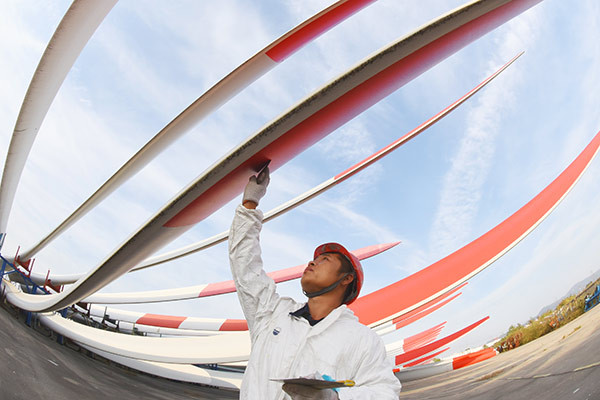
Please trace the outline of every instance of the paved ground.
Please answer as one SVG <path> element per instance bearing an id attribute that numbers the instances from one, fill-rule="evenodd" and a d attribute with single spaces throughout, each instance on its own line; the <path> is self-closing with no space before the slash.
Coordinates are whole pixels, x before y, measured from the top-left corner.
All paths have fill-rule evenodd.
<path id="1" fill-rule="evenodd" d="M 105 360 L 93 359 L 84 354 L 66 346 L 60 345 L 53 339 L 44 334 L 44 330 L 34 330 L 23 323 L 23 319 L 10 310 L 0 307 L 0 400 L 38 399 L 53 400 L 70 400 L 143 399 L 147 400 L 170 399 L 238 399 L 238 393 L 210 388 L 163 379 L 118 367 Z"/>
<path id="2" fill-rule="evenodd" d="M 600 305 L 574 321 L 535 341 L 476 365 L 430 378 L 405 383 L 400 399 L 439 399 L 450 400 L 477 399 L 481 400 L 504 399 L 518 400 L 553 399 L 593 400 L 600 399 Z"/>
<path id="3" fill-rule="evenodd" d="M 574 399 L 600 399 L 600 305 L 564 327 L 531 343 L 474 366 L 426 379 L 404 383 L 400 399 L 444 399 L 449 400 L 478 399 L 482 400 L 503 399 Z M 60 345 L 41 330 L 29 328 L 10 310 L 0 308 L 0 399 L 13 400 L 38 398 L 52 400 L 56 399 L 103 400 L 107 398 L 130 399 L 238 399 L 238 393 L 166 380 L 118 367 L 107 361 L 93 359 L 67 346 Z"/>

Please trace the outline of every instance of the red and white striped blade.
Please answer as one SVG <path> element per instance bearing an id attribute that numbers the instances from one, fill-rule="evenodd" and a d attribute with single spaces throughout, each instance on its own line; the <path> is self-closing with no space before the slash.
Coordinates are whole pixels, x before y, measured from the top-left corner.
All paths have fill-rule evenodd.
<path id="1" fill-rule="evenodd" d="M 600 143 L 600 131 L 582 152 L 559 176 L 534 198 L 512 215 L 482 236 L 446 257 L 410 276 L 377 291 L 357 299 L 350 307 L 365 325 L 377 325 L 408 312 L 437 297 L 467 280 L 487 267 L 513 247 L 536 227 L 557 206 L 579 179 L 597 153 Z"/>
<path id="2" fill-rule="evenodd" d="M 403 354 L 399 355 L 395 357 L 395 365 L 399 365 L 417 358 L 430 352 L 436 350 L 445 345 L 455 340 L 469 332 L 490 318 L 486 317 L 452 334 L 445 337 L 434 342 L 416 349 L 407 352 Z"/>
<path id="3" fill-rule="evenodd" d="M 162 129 L 95 192 L 55 229 L 31 248 L 23 252 L 21 259 L 28 260 L 81 218 L 130 178 L 142 169 L 159 154 L 205 117 L 217 109 L 289 56 L 305 45 L 363 8 L 376 0 L 340 0 L 302 23 L 279 38 L 238 67 L 201 96 Z M 105 2 L 89 1 L 89 4 L 104 4 Z"/>
<path id="4" fill-rule="evenodd" d="M 82 301 L 86 303 L 117 304 L 148 303 L 154 302 L 173 301 L 202 297 L 206 297 L 231 293 L 236 291 L 234 282 L 231 280 L 226 281 L 188 287 L 139 292 L 111 293 L 96 293 L 89 296 Z M 277 284 L 278 283 L 300 278 L 307 265 L 303 264 L 298 266 L 283 269 L 267 273 Z M 391 243 L 381 244 L 369 246 L 352 251 L 361 261 L 381 253 L 394 247 L 401 242 L 393 242 Z"/>

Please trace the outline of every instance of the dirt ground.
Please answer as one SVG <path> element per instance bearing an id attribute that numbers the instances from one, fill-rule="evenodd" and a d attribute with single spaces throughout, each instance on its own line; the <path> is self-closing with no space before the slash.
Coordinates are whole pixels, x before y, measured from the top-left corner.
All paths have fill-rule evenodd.
<path id="1" fill-rule="evenodd" d="M 600 399 L 600 305 L 566 325 L 532 342 L 513 350 L 501 354 L 491 359 L 470 367 L 429 378 L 405 383 L 400 399 L 446 399 L 450 400 L 475 399 L 530 399 Z"/>

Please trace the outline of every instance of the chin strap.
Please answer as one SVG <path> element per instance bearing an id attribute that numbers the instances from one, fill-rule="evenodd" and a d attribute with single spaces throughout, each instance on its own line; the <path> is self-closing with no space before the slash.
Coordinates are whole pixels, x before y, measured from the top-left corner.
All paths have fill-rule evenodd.
<path id="1" fill-rule="evenodd" d="M 315 292 L 309 293 L 303 290 L 304 295 L 310 298 L 316 297 L 322 295 L 331 291 L 336 288 L 347 275 L 352 274 L 350 273 L 345 273 L 339 280 L 335 282 L 331 285 L 325 288 Z"/>

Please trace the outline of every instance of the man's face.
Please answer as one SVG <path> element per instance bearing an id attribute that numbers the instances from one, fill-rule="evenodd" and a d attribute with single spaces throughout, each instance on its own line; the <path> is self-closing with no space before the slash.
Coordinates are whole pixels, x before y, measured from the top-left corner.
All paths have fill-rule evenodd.
<path id="1" fill-rule="evenodd" d="M 301 283 L 303 290 L 309 293 L 318 291 L 334 283 L 340 278 L 341 262 L 337 254 L 333 253 L 323 253 L 314 260 L 309 263 L 304 271 L 301 279 Z"/>

